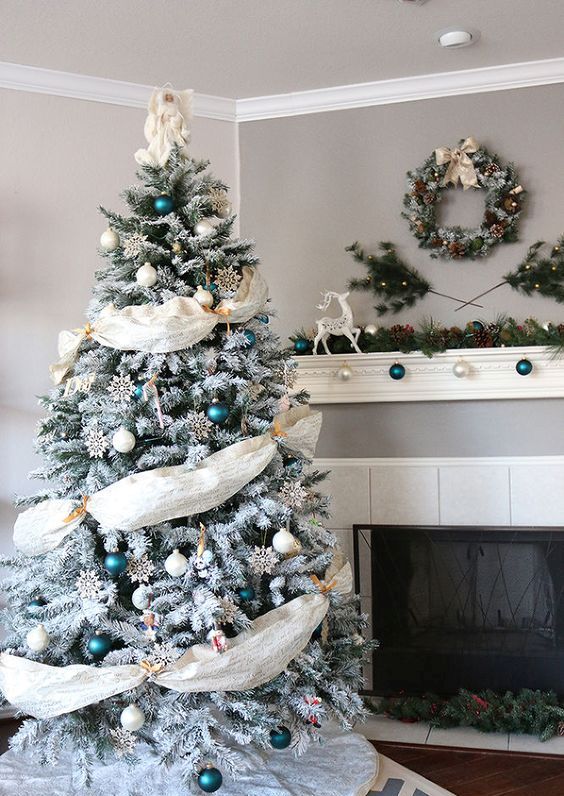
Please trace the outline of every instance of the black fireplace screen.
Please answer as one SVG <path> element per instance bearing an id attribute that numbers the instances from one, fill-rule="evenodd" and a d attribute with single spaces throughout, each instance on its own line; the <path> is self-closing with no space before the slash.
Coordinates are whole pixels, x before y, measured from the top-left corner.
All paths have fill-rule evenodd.
<path id="1" fill-rule="evenodd" d="M 527 688 L 552 689 L 564 695 L 564 530 L 552 528 L 530 528 L 354 526 L 355 586 L 362 596 L 363 607 L 370 615 L 372 636 L 381 642 L 368 671 L 369 693 L 383 695 L 432 691 L 446 696 L 462 687 L 473 689 L 492 688 L 496 690 Z"/>

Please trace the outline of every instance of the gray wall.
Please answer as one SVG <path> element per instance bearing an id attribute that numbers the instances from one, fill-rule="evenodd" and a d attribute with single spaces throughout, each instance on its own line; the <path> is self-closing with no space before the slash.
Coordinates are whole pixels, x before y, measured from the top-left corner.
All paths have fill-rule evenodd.
<path id="1" fill-rule="evenodd" d="M 342 249 L 358 238 L 368 249 L 382 240 L 395 241 L 401 255 L 425 274 L 437 290 L 467 298 L 493 285 L 520 261 L 531 243 L 539 239 L 553 241 L 564 231 L 563 168 L 560 154 L 564 137 L 564 85 L 424 101 L 244 124 L 240 131 L 241 159 L 242 233 L 254 238 L 279 316 L 275 325 L 284 338 L 298 327 L 310 327 L 320 314 L 315 308 L 321 289 L 344 290 L 349 277 L 365 273 Z M 319 456 L 425 456 L 538 455 L 563 453 L 564 439 L 561 423 L 563 400 L 540 401 L 341 405 L 325 406 L 325 422 L 318 452 Z M 504 161 L 513 160 L 529 194 L 520 225 L 520 243 L 499 245 L 489 257 L 476 261 L 433 260 L 419 248 L 401 215 L 406 170 L 417 166 L 439 145 L 451 145 L 470 134 Z M 410 311 L 387 317 L 380 323 L 416 321 L 431 316 L 438 321 L 461 324 L 475 317 L 494 319 L 498 313 L 549 320 L 564 320 L 563 307 L 541 297 L 524 298 L 505 286 L 484 299 L 484 309 L 454 312 L 456 304 L 431 296 Z M 459 191 L 444 199 L 442 212 L 445 223 L 476 224 L 484 210 L 480 193 Z M 370 294 L 352 293 L 351 300 L 357 322 L 377 321 Z"/>

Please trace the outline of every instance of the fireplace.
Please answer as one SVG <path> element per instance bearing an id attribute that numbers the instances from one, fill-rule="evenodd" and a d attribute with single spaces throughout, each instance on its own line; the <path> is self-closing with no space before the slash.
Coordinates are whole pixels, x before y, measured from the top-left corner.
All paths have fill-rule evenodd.
<path id="1" fill-rule="evenodd" d="M 356 590 L 363 595 L 363 607 L 370 616 L 371 635 L 382 643 L 372 661 L 369 695 L 418 694 L 429 691 L 448 696 L 462 687 L 476 690 L 487 688 L 498 690 L 527 688 L 552 689 L 564 695 L 564 530 L 556 528 L 506 527 L 445 527 L 376 525 L 355 525 L 353 531 Z"/>

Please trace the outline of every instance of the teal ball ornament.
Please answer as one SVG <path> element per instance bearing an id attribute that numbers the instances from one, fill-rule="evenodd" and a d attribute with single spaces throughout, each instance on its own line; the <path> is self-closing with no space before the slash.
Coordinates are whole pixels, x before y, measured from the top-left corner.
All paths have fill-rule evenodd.
<path id="1" fill-rule="evenodd" d="M 126 570 L 127 566 L 127 558 L 124 553 L 117 551 L 106 554 L 104 561 L 104 567 L 111 576 L 118 576 Z"/>
<path id="2" fill-rule="evenodd" d="M 480 331 L 480 332 L 484 330 L 484 325 L 481 321 L 477 320 L 473 320 L 472 322 L 471 320 L 471 326 L 474 332 Z"/>
<path id="3" fill-rule="evenodd" d="M 133 394 L 133 399 L 137 401 L 138 401 L 142 400 L 144 393 L 144 386 L 141 384 L 137 384 L 134 389 Z"/>
<path id="4" fill-rule="evenodd" d="M 229 415 L 229 408 L 226 403 L 217 401 L 212 403 L 208 408 L 206 413 L 209 420 L 217 425 L 224 423 L 227 419 Z"/>
<path id="5" fill-rule="evenodd" d="M 200 772 L 197 780 L 200 789 L 207 793 L 212 793 L 218 790 L 221 786 L 223 782 L 223 776 L 219 770 L 212 766 L 209 766 Z"/>
<path id="6" fill-rule="evenodd" d="M 161 216 L 164 216 L 172 212 L 174 208 L 174 202 L 171 196 L 167 195 L 161 195 L 154 198 L 153 203 L 153 207 L 156 213 Z"/>
<path id="7" fill-rule="evenodd" d="M 270 735 L 270 742 L 274 749 L 281 750 L 285 749 L 291 744 L 291 734 L 288 728 L 281 726 L 276 730 L 271 730 Z"/>
<path id="8" fill-rule="evenodd" d="M 266 313 L 261 313 L 256 316 L 255 316 L 258 321 L 266 325 L 269 324 L 269 317 Z"/>
<path id="9" fill-rule="evenodd" d="M 294 349 L 296 353 L 301 354 L 305 353 L 310 349 L 310 344 L 308 340 L 304 338 L 298 338 L 294 343 Z"/>
<path id="10" fill-rule="evenodd" d="M 533 370 L 533 364 L 527 359 L 520 359 L 516 364 L 516 370 L 519 375 L 526 376 L 530 374 Z"/>
<path id="11" fill-rule="evenodd" d="M 39 608 L 43 607 L 47 605 L 47 602 L 43 597 L 39 596 L 33 599 L 32 599 L 28 605 L 29 608 Z"/>
<path id="12" fill-rule="evenodd" d="M 406 374 L 406 370 L 404 366 L 400 363 L 395 363 L 389 368 L 389 373 L 390 377 L 394 380 L 399 380 L 403 379 Z"/>
<path id="13" fill-rule="evenodd" d="M 256 343 L 256 339 L 257 339 L 255 334 L 252 330 L 248 329 L 244 329 L 243 333 L 247 341 L 246 344 L 247 347 L 253 347 Z"/>
<path id="14" fill-rule="evenodd" d="M 239 595 L 240 599 L 244 602 L 249 602 L 255 599 L 256 594 L 254 588 L 248 586 L 239 590 Z"/>
<path id="15" fill-rule="evenodd" d="M 110 636 L 104 633 L 97 633 L 90 637 L 87 643 L 88 650 L 93 657 L 97 660 L 103 659 L 110 651 L 112 647 L 112 640 Z"/>

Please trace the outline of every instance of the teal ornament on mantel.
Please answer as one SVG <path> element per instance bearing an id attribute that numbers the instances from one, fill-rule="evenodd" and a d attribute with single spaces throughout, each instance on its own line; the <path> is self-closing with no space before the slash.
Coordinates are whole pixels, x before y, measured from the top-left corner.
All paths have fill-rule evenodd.
<path id="1" fill-rule="evenodd" d="M 533 364 L 527 359 L 520 359 L 516 364 L 516 370 L 519 375 L 526 376 L 532 372 L 533 368 Z"/>
<path id="2" fill-rule="evenodd" d="M 207 793 L 211 793 L 217 791 L 221 786 L 223 781 L 223 777 L 220 771 L 216 768 L 210 765 L 200 772 L 198 779 L 198 784 L 201 789 L 202 790 Z"/>
<path id="3" fill-rule="evenodd" d="M 295 352 L 299 354 L 303 354 L 307 352 L 310 347 L 310 343 L 308 339 L 302 338 L 298 338 L 294 343 L 294 348 Z"/>
<path id="4" fill-rule="evenodd" d="M 404 366 L 400 363 L 395 363 L 389 368 L 389 373 L 390 377 L 394 380 L 399 380 L 403 379 L 406 374 L 406 370 Z"/>

